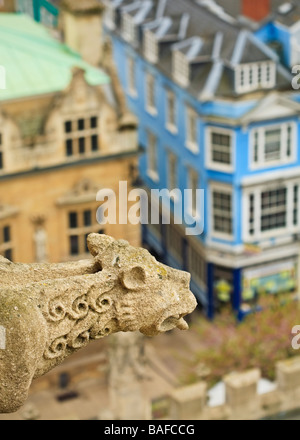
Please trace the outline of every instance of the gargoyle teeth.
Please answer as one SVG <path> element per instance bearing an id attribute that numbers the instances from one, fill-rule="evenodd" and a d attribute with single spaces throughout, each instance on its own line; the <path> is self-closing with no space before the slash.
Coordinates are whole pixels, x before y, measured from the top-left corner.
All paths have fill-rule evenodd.
<path id="1" fill-rule="evenodd" d="M 189 326 L 186 321 L 182 318 L 178 321 L 177 327 L 178 329 L 183 330 L 188 330 L 189 328 Z"/>
<path id="2" fill-rule="evenodd" d="M 182 315 L 174 315 L 169 317 L 162 322 L 159 327 L 159 331 L 163 332 L 171 330 L 177 327 L 178 329 L 183 330 L 187 330 L 189 327 L 185 320 L 184 321 L 183 316 L 185 316 L 185 314 L 180 314 Z"/>

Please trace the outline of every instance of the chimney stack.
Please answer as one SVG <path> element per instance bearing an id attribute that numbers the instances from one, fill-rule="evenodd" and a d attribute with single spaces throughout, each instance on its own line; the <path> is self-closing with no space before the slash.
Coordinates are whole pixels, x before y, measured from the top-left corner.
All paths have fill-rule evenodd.
<path id="1" fill-rule="evenodd" d="M 260 21 L 267 17 L 271 11 L 271 9 L 270 0 L 242 0 L 242 15 L 243 15 L 251 19 L 256 21 Z"/>

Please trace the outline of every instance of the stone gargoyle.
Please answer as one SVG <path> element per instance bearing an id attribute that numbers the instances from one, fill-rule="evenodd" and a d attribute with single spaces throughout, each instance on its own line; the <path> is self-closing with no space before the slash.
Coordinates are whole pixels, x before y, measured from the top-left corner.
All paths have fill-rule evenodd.
<path id="1" fill-rule="evenodd" d="M 139 331 L 145 335 L 152 336 L 176 328 L 187 330 L 188 326 L 183 317 L 195 309 L 197 301 L 189 289 L 190 275 L 168 267 L 156 261 L 147 250 L 132 247 L 124 240 L 116 241 L 109 236 L 92 234 L 88 238 L 88 247 L 94 258 L 90 260 L 58 264 L 14 264 L 0 256 L 0 413 L 7 413 L 16 411 L 25 403 L 32 380 L 43 375 L 62 362 L 66 357 L 85 346 L 91 341 L 118 332 Z"/>

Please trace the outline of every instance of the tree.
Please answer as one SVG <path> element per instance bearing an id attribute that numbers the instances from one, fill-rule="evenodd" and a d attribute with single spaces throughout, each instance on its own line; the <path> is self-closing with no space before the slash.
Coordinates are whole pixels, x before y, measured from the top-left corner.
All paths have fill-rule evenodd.
<path id="1" fill-rule="evenodd" d="M 222 379 L 223 376 L 233 371 L 243 371 L 247 369 L 256 367 L 261 369 L 263 377 L 273 380 L 275 376 L 275 362 L 300 354 L 298 350 L 293 349 L 291 343 L 293 336 L 292 329 L 295 325 L 300 324 L 300 309 L 295 301 L 286 301 L 281 297 L 272 297 L 268 295 L 259 302 L 263 309 L 246 317 L 243 322 L 238 324 L 235 318 L 229 310 L 224 310 L 214 322 L 206 322 L 200 321 L 194 324 L 194 329 L 202 340 L 202 348 L 196 352 L 192 360 L 188 362 L 184 382 L 191 383 L 199 380 L 202 371 L 206 371 L 203 375 L 208 382 L 212 385 Z"/>

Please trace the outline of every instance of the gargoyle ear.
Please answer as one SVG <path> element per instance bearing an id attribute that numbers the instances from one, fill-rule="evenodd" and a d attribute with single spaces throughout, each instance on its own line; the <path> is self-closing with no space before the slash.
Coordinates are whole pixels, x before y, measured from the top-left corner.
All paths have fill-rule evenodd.
<path id="1" fill-rule="evenodd" d="M 126 270 L 122 273 L 120 278 L 123 286 L 127 289 L 130 290 L 137 290 L 146 284 L 146 273 L 144 269 L 140 266 L 136 266 L 128 270 Z"/>

